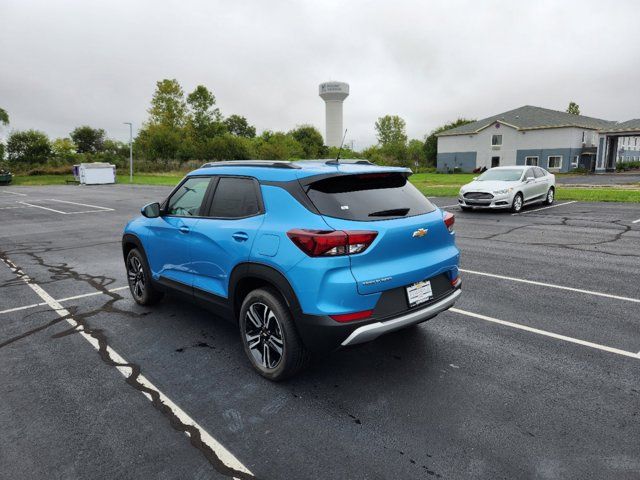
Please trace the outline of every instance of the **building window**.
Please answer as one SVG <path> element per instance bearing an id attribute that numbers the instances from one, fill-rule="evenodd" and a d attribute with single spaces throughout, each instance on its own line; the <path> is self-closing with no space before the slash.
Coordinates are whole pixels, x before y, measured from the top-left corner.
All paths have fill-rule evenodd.
<path id="1" fill-rule="evenodd" d="M 497 157 L 491 157 L 491 168 L 498 167 L 500 166 L 500 157 L 495 156 Z"/>
<path id="2" fill-rule="evenodd" d="M 548 159 L 548 169 L 560 169 L 562 166 L 562 161 L 563 157 L 561 156 L 549 156 Z"/>
<path id="3" fill-rule="evenodd" d="M 498 135 L 494 134 L 493 136 L 492 134 L 491 145 L 494 147 L 498 147 L 502 146 L 502 135 Z"/>
<path id="4" fill-rule="evenodd" d="M 538 166 L 538 163 L 539 157 L 535 156 L 529 156 L 525 157 L 525 165 L 534 166 Z"/>
<path id="5" fill-rule="evenodd" d="M 578 167 L 579 161 L 579 156 L 577 155 L 573 157 L 573 160 L 571 164 L 571 168 L 574 169 Z"/>

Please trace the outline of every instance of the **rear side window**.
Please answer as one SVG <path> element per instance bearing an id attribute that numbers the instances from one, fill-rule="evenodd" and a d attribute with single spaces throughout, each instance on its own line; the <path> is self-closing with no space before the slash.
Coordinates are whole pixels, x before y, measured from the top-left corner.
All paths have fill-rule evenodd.
<path id="1" fill-rule="evenodd" d="M 175 192 L 169 200 L 166 212 L 168 215 L 185 216 L 199 216 L 202 203 L 211 179 L 208 177 L 193 177 L 185 181 Z"/>
<path id="2" fill-rule="evenodd" d="M 255 180 L 248 178 L 226 177 L 221 177 L 216 188 L 209 216 L 216 218 L 241 218 L 256 215 L 261 212 L 261 208 L 258 196 L 258 186 Z"/>
<path id="3" fill-rule="evenodd" d="M 540 178 L 546 176 L 546 172 L 542 169 L 538 167 L 534 169 L 535 174 L 536 178 Z"/>
<path id="4" fill-rule="evenodd" d="M 366 221 L 400 218 L 424 214 L 434 211 L 435 207 L 410 183 L 404 174 L 398 173 L 375 173 L 369 174 L 334 176 L 317 181 L 307 186 L 307 194 L 315 206 L 322 215 L 349 220 Z"/>

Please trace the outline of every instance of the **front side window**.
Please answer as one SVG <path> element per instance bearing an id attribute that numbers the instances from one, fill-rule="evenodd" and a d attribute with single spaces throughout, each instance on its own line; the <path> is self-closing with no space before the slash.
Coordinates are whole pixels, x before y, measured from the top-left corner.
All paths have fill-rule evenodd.
<path id="1" fill-rule="evenodd" d="M 201 207 L 205 194 L 210 182 L 210 177 L 195 177 L 187 179 L 170 198 L 166 210 L 166 214 L 178 216 L 199 216 Z"/>
<path id="2" fill-rule="evenodd" d="M 494 134 L 493 136 L 492 134 L 492 138 L 491 142 L 492 146 L 501 146 L 502 144 L 502 135 L 498 135 Z"/>
<path id="3" fill-rule="evenodd" d="M 538 163 L 539 157 L 535 156 L 527 156 L 529 157 L 525 157 L 525 165 L 534 166 L 538 166 Z"/>
<path id="4" fill-rule="evenodd" d="M 528 168 L 524 176 L 525 181 L 528 178 L 535 178 L 535 176 L 534 169 L 532 168 L 529 169 Z"/>
<path id="5" fill-rule="evenodd" d="M 562 156 L 549 156 L 548 159 L 548 168 L 551 169 L 558 169 L 562 167 Z"/>
<path id="6" fill-rule="evenodd" d="M 221 177 L 215 190 L 214 196 L 209 216 L 216 218 L 242 218 L 256 215 L 261 212 L 261 207 L 258 196 L 258 186 L 255 180 L 250 178 L 228 177 Z"/>

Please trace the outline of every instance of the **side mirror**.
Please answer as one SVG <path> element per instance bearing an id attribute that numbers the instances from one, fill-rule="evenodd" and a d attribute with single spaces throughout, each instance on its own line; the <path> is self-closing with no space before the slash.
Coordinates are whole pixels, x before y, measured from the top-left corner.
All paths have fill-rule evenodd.
<path id="1" fill-rule="evenodd" d="M 158 202 L 154 202 L 146 205 L 142 207 L 141 212 L 144 217 L 151 218 L 156 218 L 160 216 L 160 206 Z"/>
<path id="2" fill-rule="evenodd" d="M 529 183 L 534 181 L 534 177 L 527 177 L 525 181 L 527 182 L 525 183 Z"/>

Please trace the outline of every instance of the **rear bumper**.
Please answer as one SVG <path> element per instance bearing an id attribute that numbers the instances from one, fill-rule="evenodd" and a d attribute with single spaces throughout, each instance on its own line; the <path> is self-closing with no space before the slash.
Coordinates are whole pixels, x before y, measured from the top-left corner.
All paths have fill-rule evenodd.
<path id="1" fill-rule="evenodd" d="M 341 344 L 341 346 L 353 345 L 370 341 L 382 335 L 429 319 L 435 316 L 439 313 L 452 307 L 461 294 L 461 289 L 456 289 L 446 297 L 438 302 L 419 310 L 413 311 L 399 317 L 384 321 L 365 325 L 354 330 Z"/>
<path id="2" fill-rule="evenodd" d="M 296 318 L 296 322 L 298 330 L 306 347 L 313 352 L 327 352 L 343 346 L 354 345 L 372 340 L 384 334 L 415 324 L 425 321 L 452 307 L 462 291 L 459 287 L 437 301 L 421 309 L 406 311 L 401 314 L 385 318 L 379 321 L 366 320 L 350 323 L 339 323 L 327 316 L 322 316 L 302 314 Z"/>

